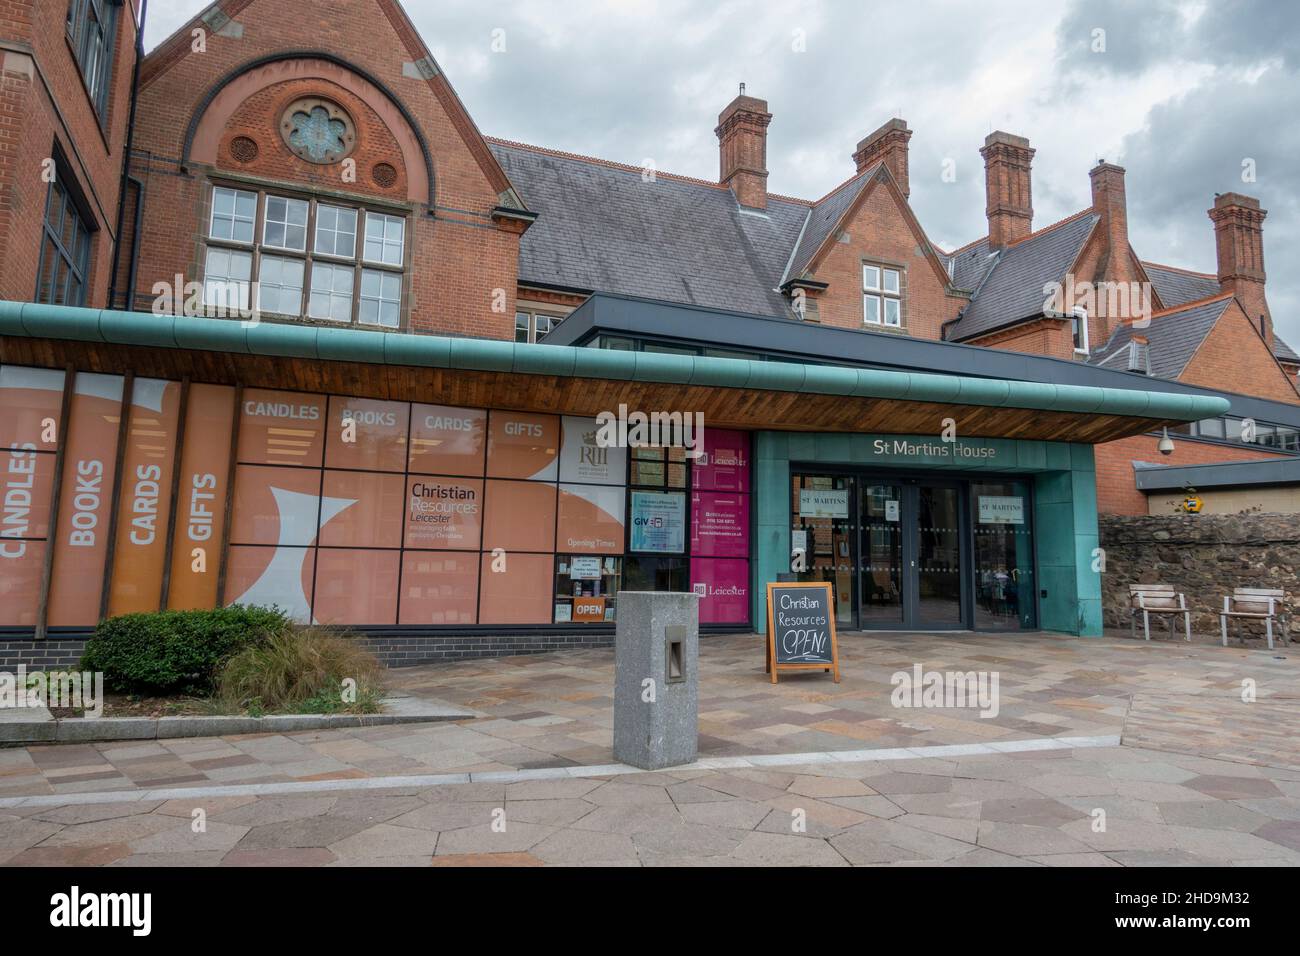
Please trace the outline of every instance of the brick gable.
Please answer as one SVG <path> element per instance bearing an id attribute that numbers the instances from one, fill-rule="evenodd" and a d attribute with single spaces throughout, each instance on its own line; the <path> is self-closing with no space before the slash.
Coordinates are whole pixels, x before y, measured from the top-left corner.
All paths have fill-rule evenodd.
<path id="1" fill-rule="evenodd" d="M 1300 394 L 1259 333 L 1247 317 L 1240 304 L 1234 298 L 1206 337 L 1178 379 L 1186 383 L 1227 390 L 1300 405 Z"/>
<path id="2" fill-rule="evenodd" d="M 832 232 L 810 264 L 809 276 L 830 286 L 817 297 L 819 321 L 842 328 L 863 329 L 862 265 L 869 262 L 897 268 L 902 272 L 902 331 L 914 337 L 937 340 L 942 337 L 942 324 L 954 318 L 968 298 L 953 293 L 926 237 L 921 233 L 901 193 L 887 176 L 872 179 L 855 205 L 846 212 L 837 232 Z"/>
<path id="3" fill-rule="evenodd" d="M 223 22 L 194 20 L 145 59 L 138 111 L 136 174 L 144 180 L 145 209 L 135 306 L 149 309 L 155 282 L 201 278 L 211 177 L 235 174 L 265 188 L 283 187 L 360 202 L 376 199 L 403 204 L 408 210 L 409 267 L 404 282 L 404 315 L 413 330 L 494 338 L 512 338 L 520 229 L 499 227 L 493 212 L 499 205 L 521 205 L 504 173 L 397 5 L 389 1 L 227 0 L 221 8 L 239 28 L 206 29 L 204 53 L 191 50 L 192 30 Z M 280 112 L 296 98 L 316 95 L 333 100 L 345 109 L 356 127 L 355 181 L 344 180 L 340 165 L 319 166 L 296 157 L 283 142 L 278 127 Z M 255 142 L 257 159 L 243 164 L 231 157 L 230 143 L 238 135 Z M 387 186 L 377 183 L 373 168 L 382 162 L 395 170 Z"/>

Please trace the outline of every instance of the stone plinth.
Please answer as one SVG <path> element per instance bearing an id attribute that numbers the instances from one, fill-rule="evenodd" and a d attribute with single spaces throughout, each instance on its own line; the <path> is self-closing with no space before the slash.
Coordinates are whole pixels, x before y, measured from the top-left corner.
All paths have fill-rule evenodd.
<path id="1" fill-rule="evenodd" d="M 645 769 L 656 769 L 688 763 L 696 759 L 698 738 L 698 597 L 694 593 L 620 591 L 617 596 L 617 619 L 615 649 L 614 756 L 618 761 Z"/>

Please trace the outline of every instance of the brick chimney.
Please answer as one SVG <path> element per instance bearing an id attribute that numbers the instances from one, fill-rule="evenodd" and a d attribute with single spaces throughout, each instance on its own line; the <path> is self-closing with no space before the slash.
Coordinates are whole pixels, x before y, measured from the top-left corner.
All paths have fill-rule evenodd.
<path id="1" fill-rule="evenodd" d="M 766 129 L 773 115 L 767 111 L 766 101 L 745 95 L 742 83 L 739 94 L 720 114 L 715 132 L 719 139 L 720 151 L 720 183 L 731 188 L 742 206 L 765 209 L 767 204 Z"/>
<path id="2" fill-rule="evenodd" d="M 1028 235 L 1032 229 L 1031 163 L 1035 152 L 1026 138 L 996 130 L 986 137 L 985 145 L 980 151 L 985 161 L 986 193 L 986 214 L 988 221 L 990 250 L 1000 250 L 1010 243 Z"/>
<path id="3" fill-rule="evenodd" d="M 1257 199 L 1237 193 L 1216 194 L 1213 208 L 1207 212 L 1215 227 L 1218 278 L 1221 290 L 1234 294 L 1248 316 L 1258 327 L 1272 350 L 1274 344 L 1274 332 L 1268 305 L 1265 296 L 1265 277 L 1262 235 L 1262 223 L 1267 214 Z"/>
<path id="4" fill-rule="evenodd" d="M 1099 216 L 1098 228 L 1106 238 L 1106 258 L 1099 268 L 1104 273 L 1108 266 L 1119 268 L 1118 264 L 1124 262 L 1128 247 L 1125 177 L 1125 168 L 1101 160 L 1090 172 L 1093 211 Z M 1118 273 L 1113 278 L 1118 278 L 1124 273 Z"/>
<path id="5" fill-rule="evenodd" d="M 888 167 L 905 197 L 910 195 L 908 167 L 908 143 L 913 134 L 904 119 L 891 119 L 859 142 L 852 156 L 859 174 L 881 160 Z"/>

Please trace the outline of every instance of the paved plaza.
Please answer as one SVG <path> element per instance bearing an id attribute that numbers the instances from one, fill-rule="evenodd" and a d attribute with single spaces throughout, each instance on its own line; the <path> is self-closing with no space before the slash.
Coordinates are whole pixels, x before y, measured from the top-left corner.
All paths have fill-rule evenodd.
<path id="1" fill-rule="evenodd" d="M 765 679 L 761 642 L 753 635 L 707 637 L 701 641 L 700 762 L 651 774 L 616 765 L 611 751 L 613 652 L 605 649 L 418 667 L 392 672 L 396 688 L 470 709 L 481 716 L 453 723 L 0 750 L 0 863 L 7 865 L 764 865 L 942 864 L 947 865 L 1295 865 L 1300 862 L 1300 745 L 1295 736 L 1300 670 L 1294 651 L 1044 634 L 843 635 L 841 684 L 819 674 Z M 926 671 L 988 672 L 999 677 L 998 713 L 985 718 L 974 708 L 897 708 L 891 702 L 891 676 L 919 665 Z"/>

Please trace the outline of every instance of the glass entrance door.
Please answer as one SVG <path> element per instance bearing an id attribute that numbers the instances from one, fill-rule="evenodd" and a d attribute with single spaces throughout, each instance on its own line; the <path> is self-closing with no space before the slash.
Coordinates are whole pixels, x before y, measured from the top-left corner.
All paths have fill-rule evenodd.
<path id="1" fill-rule="evenodd" d="M 859 627 L 867 629 L 902 625 L 904 621 L 905 597 L 909 593 L 903 559 L 903 509 L 904 487 L 890 483 L 879 483 L 866 479 L 861 484 L 861 498 L 859 510 L 861 529 L 860 559 L 858 573 L 860 602 L 859 613 Z"/>
<path id="2" fill-rule="evenodd" d="M 796 474 L 792 476 L 791 497 L 791 514 L 793 518 L 791 533 L 792 570 L 798 581 L 824 581 L 832 584 L 837 628 L 854 628 L 853 568 L 855 559 L 855 517 L 852 506 L 854 478 L 841 475 Z"/>
<path id="3" fill-rule="evenodd" d="M 958 485 L 916 485 L 914 520 L 909 532 L 915 543 L 916 599 L 914 625 L 918 627 L 960 627 L 963 623 L 961 581 L 963 515 Z"/>
<path id="4" fill-rule="evenodd" d="M 913 479 L 878 479 L 865 476 L 859 480 L 858 627 L 865 629 L 895 629 L 960 628 L 968 625 L 964 611 L 962 566 L 964 561 L 963 532 L 965 517 L 961 485 L 956 482 L 931 482 Z"/>
<path id="5" fill-rule="evenodd" d="M 1036 625 L 1034 562 L 1029 485 L 1023 480 L 971 482 L 971 488 L 974 553 L 971 568 L 971 578 L 974 591 L 974 627 L 979 630 L 1033 629 Z"/>

